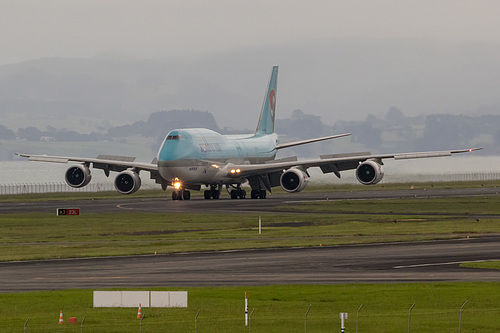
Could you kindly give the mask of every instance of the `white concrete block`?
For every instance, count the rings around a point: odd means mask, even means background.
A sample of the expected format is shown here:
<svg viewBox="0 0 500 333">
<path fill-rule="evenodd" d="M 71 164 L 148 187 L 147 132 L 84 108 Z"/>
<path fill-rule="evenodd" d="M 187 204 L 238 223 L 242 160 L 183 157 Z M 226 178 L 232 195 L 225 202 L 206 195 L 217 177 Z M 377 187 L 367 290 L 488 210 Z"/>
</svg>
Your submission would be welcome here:
<svg viewBox="0 0 500 333">
<path fill-rule="evenodd" d="M 149 291 L 122 291 L 122 298 L 121 307 L 138 307 L 140 303 L 142 305 L 141 306 L 146 308 L 150 306 Z"/>
<path fill-rule="evenodd" d="M 188 291 L 94 291 L 94 307 L 130 307 L 134 308 L 139 306 L 140 303 L 143 308 L 154 307 L 188 307 Z"/>
<path fill-rule="evenodd" d="M 186 291 L 171 291 L 170 294 L 170 302 L 169 307 L 188 307 L 188 292 Z"/>
<path fill-rule="evenodd" d="M 170 305 L 170 292 L 166 291 L 151 291 L 150 299 L 151 303 L 151 307 L 169 307 Z"/>
<path fill-rule="evenodd" d="M 117 291 L 94 291 L 93 299 L 94 307 L 121 307 L 122 300 L 121 299 L 121 292 Z"/>
</svg>

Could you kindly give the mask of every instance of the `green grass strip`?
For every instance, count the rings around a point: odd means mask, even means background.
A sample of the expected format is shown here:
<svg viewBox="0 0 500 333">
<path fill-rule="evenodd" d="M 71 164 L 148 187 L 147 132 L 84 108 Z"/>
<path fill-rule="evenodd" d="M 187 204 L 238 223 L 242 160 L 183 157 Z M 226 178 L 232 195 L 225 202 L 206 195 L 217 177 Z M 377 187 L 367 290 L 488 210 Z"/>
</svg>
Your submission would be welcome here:
<svg viewBox="0 0 500 333">
<path fill-rule="evenodd" d="M 84 212 L 79 216 L 58 216 L 54 213 L 0 214 L 0 261 L 45 259 L 79 257 L 125 255 L 255 248 L 334 245 L 458 238 L 477 237 L 486 234 L 500 234 L 499 218 L 495 214 L 500 214 L 500 196 L 484 197 L 432 199 L 374 200 L 309 203 L 287 207 L 298 210 L 302 213 L 229 214 L 149 213 L 128 212 L 120 214 L 88 214 Z M 258 216 L 262 217 L 262 235 L 258 234 Z"/>
<path fill-rule="evenodd" d="M 406 332 L 408 323 L 408 310 L 412 304 L 416 303 L 411 313 L 411 332 L 457 332 L 460 306 L 468 299 L 462 313 L 462 332 L 498 332 L 498 319 L 500 315 L 500 283 L 426 283 L 421 284 L 378 284 L 334 285 L 284 285 L 260 287 L 174 288 L 155 288 L 146 290 L 188 290 L 188 308 L 166 309 L 143 307 L 142 332 L 193 332 L 196 313 L 201 310 L 197 320 L 197 332 L 246 332 L 249 328 L 244 326 L 244 293 L 249 293 L 249 310 L 255 309 L 251 323 L 252 332 L 303 332 L 306 310 L 311 305 L 307 320 L 307 332 L 332 332 L 340 330 L 339 312 L 348 312 L 349 318 L 346 322 L 346 332 L 355 332 L 356 312 L 363 303 L 359 316 L 359 332 Z M 137 308 L 93 308 L 92 290 L 69 290 L 49 292 L 36 292 L 0 295 L 0 326 L 3 332 L 21 331 L 28 317 L 27 332 L 80 332 L 80 323 L 85 315 L 84 332 L 138 332 Z M 67 320 L 70 316 L 78 318 L 78 325 L 68 325 Z M 65 323 L 58 325 L 59 310 L 63 311 Z"/>
<path fill-rule="evenodd" d="M 74 217 L 58 217 L 53 214 L 20 214 L 0 216 L 0 261 L 79 257 L 145 254 L 255 248 L 334 245 L 458 238 L 464 238 L 499 233 L 500 225 L 496 218 L 485 218 L 478 222 L 467 217 L 458 217 L 386 215 L 357 215 L 302 214 L 298 216 L 285 214 L 262 214 L 262 234 L 258 234 L 258 215 L 240 215 L 129 213 L 127 214 L 85 214 Z"/>
<path fill-rule="evenodd" d="M 500 261 L 487 261 L 483 262 L 474 262 L 464 263 L 460 264 L 460 267 L 476 268 L 481 269 L 493 269 L 500 270 Z"/>
</svg>

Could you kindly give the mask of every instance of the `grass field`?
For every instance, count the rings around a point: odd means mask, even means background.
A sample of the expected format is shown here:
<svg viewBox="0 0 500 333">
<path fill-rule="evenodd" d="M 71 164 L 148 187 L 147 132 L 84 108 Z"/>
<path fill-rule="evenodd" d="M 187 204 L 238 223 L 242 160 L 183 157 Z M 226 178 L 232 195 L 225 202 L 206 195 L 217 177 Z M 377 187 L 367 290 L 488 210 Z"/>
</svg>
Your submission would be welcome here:
<svg viewBox="0 0 500 333">
<path fill-rule="evenodd" d="M 133 213 L 113 214 L 85 214 L 78 216 L 58 217 L 51 213 L 0 214 L 0 261 L 98 256 L 144 254 L 253 248 L 333 245 L 361 243 L 407 241 L 469 237 L 499 233 L 500 195 L 487 197 L 383 200 L 347 200 L 327 202 L 312 202 L 280 207 L 287 212 L 252 214 Z M 262 216 L 263 234 L 258 234 L 258 217 Z M 36 201 L 39 196 L 27 196 Z"/>
<path fill-rule="evenodd" d="M 364 305 L 359 313 L 359 332 L 406 332 L 408 325 L 408 311 L 412 304 L 416 304 L 411 313 L 411 332 L 457 332 L 459 322 L 459 309 L 466 300 L 462 315 L 462 332 L 498 332 L 500 325 L 498 321 L 500 314 L 500 283 L 429 283 L 425 284 L 337 285 L 327 286 L 289 285 L 285 286 L 213 288 L 187 288 L 189 307 L 176 309 L 143 308 L 142 332 L 193 332 L 196 313 L 201 310 L 197 320 L 197 332 L 246 332 L 249 328 L 244 326 L 244 293 L 249 293 L 249 312 L 256 308 L 251 319 L 251 332 L 303 332 L 306 310 L 311 306 L 307 319 L 307 332 L 332 332 L 340 330 L 339 312 L 348 312 L 349 317 L 346 323 L 346 332 L 355 332 L 356 313 L 362 303 Z M 69 290 L 56 292 L 38 292 L 0 295 L 0 326 L 2 332 L 20 331 L 29 316 L 28 332 L 80 332 L 80 323 L 85 315 L 84 332 L 139 332 L 139 322 L 137 318 L 137 308 L 92 308 L 92 290 Z M 66 320 L 71 316 L 78 317 L 78 325 L 69 325 Z M 64 313 L 65 324 L 58 325 L 60 309 Z M 155 288 L 155 290 L 173 290 L 168 288 Z"/>
<path fill-rule="evenodd" d="M 462 267 L 476 268 L 485 269 L 495 269 L 500 270 L 500 261 L 487 261 L 483 262 L 475 262 L 463 263 L 459 266 Z"/>
<path fill-rule="evenodd" d="M 93 256 L 119 255 L 271 247 L 311 246 L 453 238 L 500 233 L 500 196 L 463 198 L 341 201 L 308 203 L 280 208 L 287 211 L 252 215 L 232 214 L 151 213 L 89 214 L 73 217 L 57 217 L 53 214 L 0 214 L 0 261 Z M 500 283 L 425 283 L 415 284 L 310 286 L 306 285 L 222 288 L 186 288 L 189 292 L 189 307 L 185 309 L 143 309 L 146 316 L 142 324 L 142 332 L 193 332 L 195 314 L 201 309 L 198 319 L 198 332 L 246 332 L 243 314 L 243 296 L 246 291 L 250 293 L 250 310 L 255 309 L 252 319 L 252 332 L 303 332 L 306 309 L 311 305 L 307 326 L 307 332 L 328 332 L 340 330 L 339 312 L 349 312 L 346 332 L 355 331 L 356 311 L 362 303 L 359 320 L 359 332 L 399 332 L 407 330 L 409 307 L 416 302 L 411 314 L 411 332 L 454 332 L 458 330 L 459 308 L 468 299 L 462 318 L 462 332 L 498 332 L 500 328 Z M 28 317 L 27 332 L 80 332 L 80 325 L 58 324 L 59 311 L 63 309 L 65 320 L 74 315 L 79 321 L 86 316 L 83 332 L 140 332 L 136 309 L 93 309 L 91 290 L 70 290 L 66 291 L 0 294 L 0 332 L 21 331 Z M 1 196 L 0 202 L 16 202 L 46 200 L 90 199 L 99 200 L 116 195 L 104 193 Z M 436 188 L 498 186 L 494 183 L 414 184 L 414 188 Z M 139 191 L 137 197 L 162 197 L 167 194 L 160 191 Z M 377 189 L 408 189 L 408 183 L 383 186 Z M 374 187 L 341 186 L 336 190 L 355 191 Z M 263 221 L 263 235 L 258 234 L 258 215 Z M 153 290 L 171 290 L 167 285 Z M 498 262 L 488 267 L 498 269 Z"/>
</svg>

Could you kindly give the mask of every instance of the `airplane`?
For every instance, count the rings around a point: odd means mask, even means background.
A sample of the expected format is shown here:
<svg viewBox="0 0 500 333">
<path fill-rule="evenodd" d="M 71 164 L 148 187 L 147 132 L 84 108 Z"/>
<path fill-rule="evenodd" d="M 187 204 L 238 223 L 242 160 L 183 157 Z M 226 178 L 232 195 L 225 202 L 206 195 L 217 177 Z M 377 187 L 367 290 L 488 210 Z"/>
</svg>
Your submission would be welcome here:
<svg viewBox="0 0 500 333">
<path fill-rule="evenodd" d="M 151 178 L 165 190 L 169 187 L 173 187 L 172 200 L 190 200 L 190 190 L 200 191 L 202 186 L 206 187 L 204 199 L 219 199 L 224 185 L 232 199 L 245 199 L 247 194 L 243 184 L 248 183 L 251 189 L 250 195 L 252 199 L 265 199 L 273 187 L 281 186 L 287 193 L 299 192 L 305 189 L 310 179 L 308 168 L 319 167 L 323 173 L 332 173 L 340 178 L 340 172 L 347 170 L 354 170 L 358 181 L 365 186 L 379 183 L 384 175 L 382 159 L 391 159 L 399 160 L 450 156 L 454 154 L 476 151 L 483 148 L 440 151 L 385 154 L 355 153 L 322 155 L 318 158 L 310 160 L 300 160 L 296 157 L 275 159 L 277 153 L 280 149 L 348 136 L 351 134 L 346 133 L 287 143 L 280 143 L 274 130 L 277 90 L 278 66 L 273 66 L 265 94 L 257 127 L 254 133 L 243 135 L 223 135 L 208 129 L 198 128 L 174 129 L 167 134 L 155 159 L 150 163 L 135 162 L 135 157 L 104 155 L 93 158 L 36 155 L 16 153 L 18 156 L 27 158 L 32 161 L 59 163 L 77 162 L 66 170 L 65 179 L 68 185 L 75 188 L 86 186 L 92 179 L 90 167 L 103 170 L 108 178 L 111 171 L 118 173 L 114 181 L 115 189 L 122 194 L 133 194 L 141 187 L 140 171 L 149 172 Z"/>
</svg>

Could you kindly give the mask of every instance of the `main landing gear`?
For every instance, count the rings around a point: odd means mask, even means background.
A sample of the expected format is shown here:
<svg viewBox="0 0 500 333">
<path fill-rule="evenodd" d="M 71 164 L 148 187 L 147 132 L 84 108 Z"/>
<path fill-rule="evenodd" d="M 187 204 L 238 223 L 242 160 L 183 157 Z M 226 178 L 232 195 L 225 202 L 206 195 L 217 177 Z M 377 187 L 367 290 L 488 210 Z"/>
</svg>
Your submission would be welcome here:
<svg viewBox="0 0 500 333">
<path fill-rule="evenodd" d="M 260 189 L 262 190 L 256 190 L 252 189 L 251 194 L 251 198 L 254 199 L 260 198 L 261 199 L 265 199 L 266 197 L 266 190 Z"/>
<path fill-rule="evenodd" d="M 234 186 L 231 185 L 232 189 L 231 190 L 229 185 L 226 185 L 226 188 L 232 199 L 245 199 L 247 194 L 246 190 L 240 187 L 242 185 Z M 204 197 L 206 200 L 215 199 L 219 199 L 221 192 L 221 185 L 217 184 L 214 185 L 210 185 L 210 189 L 204 190 Z M 258 189 L 260 190 L 253 189 L 251 192 L 251 199 L 265 199 L 267 193 L 265 189 Z M 184 199 L 187 200 L 189 199 Z"/>
<path fill-rule="evenodd" d="M 172 193 L 172 200 L 190 200 L 190 191 L 184 190 L 174 190 Z"/>
<path fill-rule="evenodd" d="M 220 198 L 221 186 L 219 185 L 210 185 L 210 190 L 205 190 L 204 193 L 204 198 L 208 200 L 211 199 L 218 199 Z"/>
<path fill-rule="evenodd" d="M 233 189 L 230 191 L 231 199 L 236 199 L 240 198 L 241 199 L 245 199 L 246 197 L 246 190 L 242 189 L 241 186 L 237 186 L 237 187 Z M 229 192 L 229 187 L 228 190 Z"/>
<path fill-rule="evenodd" d="M 231 195 L 231 199 L 236 199 L 240 198 L 241 199 L 245 199 L 246 197 L 246 190 L 241 188 L 241 184 L 239 184 L 230 191 L 229 190 L 229 186 L 226 186 L 228 191 Z M 262 189 L 256 190 L 258 189 L 252 189 L 251 192 L 251 198 L 254 199 L 259 199 L 257 198 L 265 199 L 267 194 L 266 190 Z"/>
</svg>

